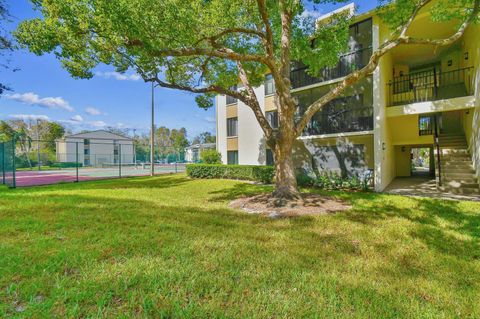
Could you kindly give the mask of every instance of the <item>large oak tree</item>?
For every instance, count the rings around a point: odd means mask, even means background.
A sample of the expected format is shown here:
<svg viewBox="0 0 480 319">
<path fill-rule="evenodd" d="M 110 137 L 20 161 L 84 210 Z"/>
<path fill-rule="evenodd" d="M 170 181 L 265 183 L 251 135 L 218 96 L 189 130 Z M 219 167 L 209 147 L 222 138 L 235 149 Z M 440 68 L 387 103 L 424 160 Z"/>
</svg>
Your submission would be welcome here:
<svg viewBox="0 0 480 319">
<path fill-rule="evenodd" d="M 344 14 L 336 14 L 326 23 L 316 25 L 315 21 L 304 14 L 306 6 L 313 4 L 298 0 L 42 0 L 31 0 L 44 17 L 23 22 L 16 33 L 18 41 L 36 54 L 54 53 L 73 77 L 91 78 L 93 68 L 100 63 L 112 64 L 119 72 L 134 68 L 147 81 L 152 81 L 163 87 L 198 93 L 197 102 L 202 108 L 212 107 L 212 97 L 217 94 L 228 95 L 241 101 L 250 107 L 262 129 L 268 146 L 274 151 L 276 170 L 276 185 L 274 196 L 281 198 L 289 198 L 298 196 L 292 156 L 293 145 L 315 113 L 350 86 L 365 78 L 375 70 L 381 57 L 396 47 L 409 44 L 448 45 L 458 40 L 470 24 L 479 21 L 479 0 L 410 0 L 380 1 L 378 9 L 392 30 L 392 37 L 374 50 L 369 62 L 364 68 L 355 71 L 333 86 L 329 92 L 307 107 L 305 112 L 299 116 L 297 102 L 291 91 L 290 73 L 292 62 L 297 61 L 307 65 L 311 75 L 318 74 L 323 67 L 335 64 L 341 54 L 348 51 L 348 29 L 351 17 Z M 432 19 L 455 19 L 458 28 L 447 39 L 423 39 L 410 37 L 408 31 L 418 12 L 431 2 L 436 2 L 432 11 Z M 262 111 L 254 88 L 262 83 L 266 73 L 272 74 L 276 88 L 275 102 L 278 108 L 279 126 L 275 129 L 270 126 Z M 329 0 L 310 0 L 317 4 L 344 2 Z M 242 90 L 231 89 L 240 81 Z"/>
</svg>

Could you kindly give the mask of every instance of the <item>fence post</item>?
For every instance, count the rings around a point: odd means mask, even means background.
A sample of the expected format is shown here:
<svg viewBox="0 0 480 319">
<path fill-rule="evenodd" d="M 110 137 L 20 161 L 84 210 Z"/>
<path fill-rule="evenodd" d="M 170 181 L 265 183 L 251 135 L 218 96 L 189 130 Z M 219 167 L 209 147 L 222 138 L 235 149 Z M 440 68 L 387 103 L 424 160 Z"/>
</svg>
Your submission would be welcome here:
<svg viewBox="0 0 480 319">
<path fill-rule="evenodd" d="M 12 188 L 16 188 L 16 161 L 15 156 L 16 144 L 16 140 L 15 135 L 12 140 L 12 170 L 13 184 Z"/>
<path fill-rule="evenodd" d="M 5 149 L 4 144 L 2 141 L 1 146 L 2 150 L 1 148 L 2 160 L 1 158 L 2 164 L 2 184 L 5 184 Z"/>
<path fill-rule="evenodd" d="M 119 166 L 119 178 L 123 177 L 122 176 L 121 166 L 122 164 L 121 155 L 122 157 L 121 152 L 121 145 L 119 142 L 118 146 L 118 150 Z"/>
<path fill-rule="evenodd" d="M 76 182 L 79 182 L 79 159 L 78 146 L 78 142 L 76 142 Z"/>
<path fill-rule="evenodd" d="M 178 154 L 175 156 L 177 157 L 175 161 L 175 173 L 178 173 L 177 168 L 177 163 L 179 159 L 178 158 Z"/>
</svg>

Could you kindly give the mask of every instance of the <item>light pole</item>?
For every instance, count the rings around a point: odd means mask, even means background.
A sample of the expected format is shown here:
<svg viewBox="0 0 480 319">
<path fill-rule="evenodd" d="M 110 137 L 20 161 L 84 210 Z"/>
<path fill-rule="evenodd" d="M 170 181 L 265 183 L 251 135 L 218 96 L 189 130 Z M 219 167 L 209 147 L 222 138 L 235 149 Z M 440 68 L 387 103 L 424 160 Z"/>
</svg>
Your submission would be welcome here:
<svg viewBox="0 0 480 319">
<path fill-rule="evenodd" d="M 134 160 L 134 168 L 137 169 L 137 165 L 136 148 L 135 144 L 136 142 L 136 130 L 134 127 L 133 132 L 133 144 Z"/>
<path fill-rule="evenodd" d="M 152 80 L 151 91 L 151 126 L 150 147 L 150 163 L 151 161 L 150 170 L 150 176 L 154 176 L 155 171 L 154 170 L 154 140 L 155 134 L 154 129 L 155 131 L 154 116 L 154 91 L 155 85 L 153 81 Z"/>
</svg>

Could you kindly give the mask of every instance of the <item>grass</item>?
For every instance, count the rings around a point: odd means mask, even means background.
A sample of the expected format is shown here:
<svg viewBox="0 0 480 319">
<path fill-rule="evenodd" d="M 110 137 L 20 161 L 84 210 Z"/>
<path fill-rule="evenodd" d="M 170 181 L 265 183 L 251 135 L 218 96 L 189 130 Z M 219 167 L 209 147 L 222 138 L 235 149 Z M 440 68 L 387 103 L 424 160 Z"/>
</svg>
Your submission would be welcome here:
<svg viewBox="0 0 480 319">
<path fill-rule="evenodd" d="M 53 317 L 115 318 L 136 317 L 156 317 L 293 318 L 308 317 L 343 318 L 480 318 L 480 203 L 419 199 L 371 193 L 329 193 L 353 203 L 352 210 L 334 215 L 274 220 L 227 209 L 227 203 L 235 197 L 270 190 L 266 187 L 225 180 L 190 180 L 183 175 L 166 175 L 157 177 L 134 178 L 11 190 L 0 189 L 0 317 L 48 318 Z"/>
</svg>

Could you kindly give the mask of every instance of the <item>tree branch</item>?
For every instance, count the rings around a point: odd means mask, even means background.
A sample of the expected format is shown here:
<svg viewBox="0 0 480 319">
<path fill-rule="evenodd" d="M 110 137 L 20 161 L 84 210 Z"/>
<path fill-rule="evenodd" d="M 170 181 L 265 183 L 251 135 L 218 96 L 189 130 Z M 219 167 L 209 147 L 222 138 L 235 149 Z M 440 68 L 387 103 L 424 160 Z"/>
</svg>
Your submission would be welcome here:
<svg viewBox="0 0 480 319">
<path fill-rule="evenodd" d="M 296 135 L 300 136 L 312 117 L 326 104 L 338 96 L 348 87 L 358 82 L 363 79 L 374 71 L 378 65 L 380 58 L 387 53 L 396 47 L 403 44 L 413 44 L 430 45 L 445 46 L 453 43 L 460 39 L 474 19 L 480 13 L 480 0 L 475 0 L 472 12 L 455 33 L 449 37 L 444 39 L 422 39 L 409 37 L 404 35 L 389 41 L 380 46 L 372 55 L 368 64 L 360 70 L 354 72 L 347 76 L 326 94 L 309 106 L 299 122 L 297 124 Z M 402 30 L 400 34 L 405 34 L 418 12 L 417 7 L 408 21 Z M 428 0 L 419 5 L 423 6 L 430 1 Z"/>
<path fill-rule="evenodd" d="M 241 54 L 230 50 L 227 52 L 224 50 L 220 49 L 196 47 L 191 48 L 171 49 L 165 49 L 155 50 L 149 54 L 153 57 L 176 57 L 199 56 L 207 56 L 221 58 L 233 61 L 240 61 L 244 62 L 249 61 L 254 62 L 258 62 L 266 65 L 267 63 L 265 57 L 261 55 L 251 54 Z M 139 40 L 127 40 L 126 46 L 128 47 L 143 46 L 143 42 Z"/>
<path fill-rule="evenodd" d="M 259 104 L 258 99 L 248 79 L 247 74 L 241 62 L 237 62 L 237 67 L 239 71 L 239 76 L 242 83 L 247 93 L 247 97 L 248 103 L 243 102 L 251 108 L 268 141 L 272 136 L 272 128 L 265 117 Z"/>
<path fill-rule="evenodd" d="M 257 4 L 261 18 L 265 27 L 265 40 L 264 45 L 268 56 L 272 58 L 274 57 L 274 53 L 273 46 L 274 42 L 273 38 L 273 34 L 270 23 L 269 18 L 269 17 L 266 5 L 265 0 L 257 0 Z"/>
<path fill-rule="evenodd" d="M 263 32 L 257 30 L 244 28 L 229 28 L 231 29 L 226 29 L 213 36 L 208 36 L 201 39 L 196 42 L 197 45 L 203 41 L 216 41 L 224 36 L 228 34 L 233 34 L 237 33 L 242 34 L 254 36 L 256 36 L 263 40 L 267 37 L 266 36 Z"/>
</svg>

